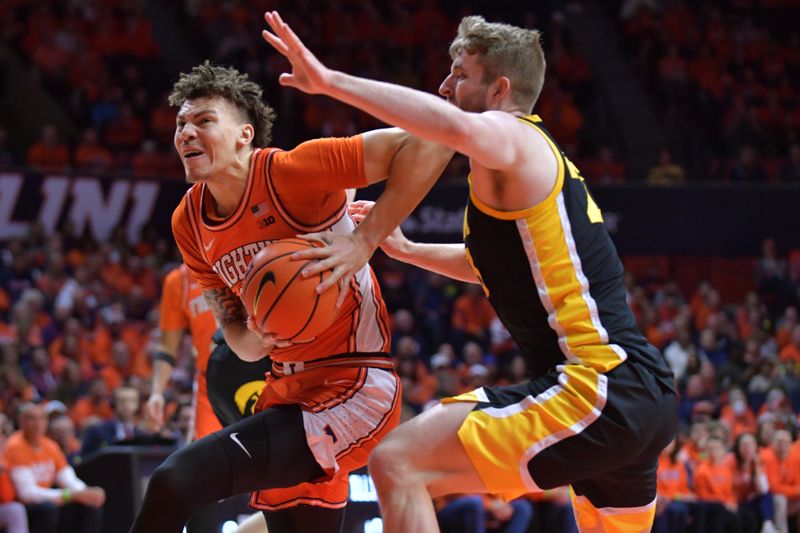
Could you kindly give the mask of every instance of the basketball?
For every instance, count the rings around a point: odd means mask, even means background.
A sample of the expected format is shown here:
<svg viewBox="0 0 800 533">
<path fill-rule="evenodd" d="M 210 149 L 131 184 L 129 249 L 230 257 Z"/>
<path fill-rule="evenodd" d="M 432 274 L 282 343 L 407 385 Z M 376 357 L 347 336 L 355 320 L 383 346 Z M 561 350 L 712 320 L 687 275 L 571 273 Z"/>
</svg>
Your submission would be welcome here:
<svg viewBox="0 0 800 533">
<path fill-rule="evenodd" d="M 339 291 L 333 288 L 317 295 L 315 288 L 331 273 L 327 271 L 308 278 L 303 278 L 300 271 L 314 261 L 294 261 L 290 258 L 293 253 L 314 246 L 310 241 L 299 239 L 284 239 L 270 243 L 257 254 L 250 263 L 242 285 L 241 298 L 249 315 L 262 332 L 275 335 L 280 339 L 296 342 L 307 342 L 319 335 L 332 324 L 338 313 L 335 304 Z"/>
</svg>

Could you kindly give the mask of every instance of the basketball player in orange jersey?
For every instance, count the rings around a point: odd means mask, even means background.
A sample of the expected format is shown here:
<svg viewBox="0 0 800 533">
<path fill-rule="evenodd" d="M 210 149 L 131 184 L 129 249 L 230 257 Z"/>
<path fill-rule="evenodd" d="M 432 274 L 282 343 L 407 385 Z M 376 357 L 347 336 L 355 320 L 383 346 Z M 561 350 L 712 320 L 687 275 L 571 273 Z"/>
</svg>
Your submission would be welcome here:
<svg viewBox="0 0 800 533">
<path fill-rule="evenodd" d="M 186 265 L 181 265 L 168 273 L 164 278 L 160 310 L 160 339 L 153 366 L 152 391 L 147 403 L 147 419 L 157 431 L 164 426 L 164 406 L 165 402 L 163 394 L 176 362 L 176 355 L 185 332 L 189 331 L 196 357 L 194 428 L 189 440 L 201 438 L 223 427 L 213 411 L 208 396 L 206 378 L 206 370 L 213 346 L 212 337 L 217 328 L 216 322 L 197 282 L 191 275 Z"/>
<path fill-rule="evenodd" d="M 396 234 L 383 246 L 390 256 L 460 280 L 481 284 L 498 315 L 524 353 L 533 379 L 508 387 L 484 387 L 449 400 L 397 429 L 374 450 L 369 464 L 379 495 L 387 533 L 438 531 L 431 497 L 458 492 L 500 493 L 510 500 L 524 493 L 570 485 L 578 526 L 582 531 L 645 532 L 651 529 L 656 503 L 656 470 L 659 452 L 675 436 L 676 404 L 672 375 L 662 355 L 641 336 L 626 302 L 622 265 L 603 223 L 602 213 L 592 199 L 577 168 L 564 155 L 532 110 L 544 82 L 545 60 L 537 31 L 486 22 L 481 16 L 464 17 L 449 51 L 454 62 L 439 91 L 450 103 L 412 89 L 356 77 L 328 69 L 321 64 L 274 11 L 264 16 L 273 33 L 263 31 L 264 38 L 291 61 L 292 72 L 280 75 L 280 84 L 339 99 L 420 137 L 449 146 L 470 157 L 470 195 L 464 222 L 465 245 L 413 244 Z M 297 255 L 325 256 L 325 250 Z M 331 267 L 336 261 L 324 260 L 320 266 Z"/>
<path fill-rule="evenodd" d="M 238 295 L 250 259 L 270 241 L 315 231 L 329 235 L 352 232 L 356 226 L 347 212 L 345 190 L 387 179 L 386 188 L 374 209 L 378 215 L 361 223 L 375 238 L 362 262 L 427 192 L 452 155 L 452 150 L 413 138 L 399 129 L 376 130 L 352 137 L 311 140 L 287 151 L 268 147 L 274 112 L 261 101 L 261 89 L 240 72 L 206 63 L 179 77 L 170 96 L 170 103 L 178 108 L 175 144 L 183 162 L 188 182 L 193 184 L 173 214 L 173 232 L 188 269 L 198 281 L 231 349 L 243 360 L 254 361 L 269 355 L 274 363 L 257 406 L 257 413 L 195 442 L 171 455 L 154 473 L 132 530 L 139 533 L 180 532 L 192 512 L 205 504 L 252 490 L 251 506 L 263 510 L 270 532 L 339 532 L 348 495 L 348 472 L 366 464 L 368 453 L 399 420 L 400 383 L 389 357 L 390 334 L 387 313 L 373 272 L 365 265 L 355 273 L 335 321 L 325 332 L 308 343 L 292 345 L 248 329 L 246 313 Z"/>
</svg>

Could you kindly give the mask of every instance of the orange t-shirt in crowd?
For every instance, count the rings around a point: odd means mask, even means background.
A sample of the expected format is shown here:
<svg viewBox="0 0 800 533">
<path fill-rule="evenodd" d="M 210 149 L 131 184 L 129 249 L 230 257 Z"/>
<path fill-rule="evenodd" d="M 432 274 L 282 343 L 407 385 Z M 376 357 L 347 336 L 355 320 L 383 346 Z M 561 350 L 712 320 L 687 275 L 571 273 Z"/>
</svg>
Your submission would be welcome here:
<svg viewBox="0 0 800 533">
<path fill-rule="evenodd" d="M 66 458 L 56 442 L 46 437 L 41 437 L 38 449 L 31 445 L 24 437 L 21 431 L 17 431 L 9 437 L 4 456 L 9 470 L 18 467 L 30 467 L 33 471 L 37 484 L 43 488 L 52 488 L 56 479 L 56 475 L 60 470 L 68 465 Z"/>
<path fill-rule="evenodd" d="M 736 417 L 731 405 L 725 405 L 722 409 L 720 415 L 720 420 L 724 422 L 729 428 L 731 433 L 731 437 L 735 439 L 739 435 L 744 432 L 755 434 L 757 429 L 757 423 L 756 418 L 751 409 L 747 406 L 744 414 L 740 417 Z"/>
<path fill-rule="evenodd" d="M 697 468 L 694 474 L 694 483 L 695 493 L 699 499 L 709 501 L 716 501 L 728 504 L 737 504 L 734 488 L 734 479 L 735 473 L 732 458 L 729 457 L 720 464 L 713 464 L 710 460 L 702 462 Z"/>
<path fill-rule="evenodd" d="M 62 144 L 58 144 L 54 146 L 48 146 L 38 141 L 27 150 L 27 163 L 32 166 L 40 170 L 48 172 L 58 172 L 67 170 L 70 162 L 69 152 L 66 146 Z"/>
<path fill-rule="evenodd" d="M 761 459 L 764 471 L 768 479 L 771 492 L 795 498 L 800 497 L 800 457 L 790 452 L 784 460 L 780 460 L 771 448 L 767 447 L 760 451 Z"/>
<path fill-rule="evenodd" d="M 7 465 L 2 454 L 0 454 L 0 504 L 10 502 L 16 500 L 16 493 L 13 485 L 11 481 Z"/>
<path fill-rule="evenodd" d="M 69 415 L 78 428 L 82 428 L 85 421 L 90 417 L 95 416 L 103 420 L 107 420 L 113 417 L 113 411 L 108 400 L 103 400 L 98 403 L 93 403 L 90 397 L 82 397 L 76 401 L 74 405 L 69 410 Z"/>
<path fill-rule="evenodd" d="M 209 195 L 204 182 L 190 188 L 172 216 L 173 232 L 186 264 L 203 289 L 228 288 L 238 295 L 249 261 L 273 240 L 297 237 L 301 233 L 329 230 L 338 233 L 351 233 L 356 225 L 346 210 L 345 189 L 366 186 L 361 135 L 355 137 L 319 139 L 302 143 L 293 150 L 259 149 L 254 151 L 244 195 L 237 209 L 224 220 L 215 220 L 209 213 Z M 357 274 L 347 301 L 343 304 L 335 322 L 312 342 L 273 349 L 269 356 L 276 362 L 306 362 L 335 354 L 354 353 L 388 353 L 390 339 L 387 312 L 374 275 L 366 264 Z"/>
<path fill-rule="evenodd" d="M 480 296 L 476 297 L 469 294 L 463 294 L 454 301 L 452 316 L 452 324 L 453 328 L 478 336 L 482 335 L 487 331 L 496 315 L 494 310 L 487 298 Z"/>
<path fill-rule="evenodd" d="M 689 487 L 688 470 L 684 462 L 680 460 L 673 461 L 668 457 L 660 456 L 659 460 L 657 474 L 657 491 L 659 495 L 671 499 L 683 496 L 692 495 L 692 491 Z"/>
<path fill-rule="evenodd" d="M 800 348 L 791 342 L 783 347 L 780 351 L 780 360 L 783 362 L 792 362 L 800 364 Z"/>
</svg>

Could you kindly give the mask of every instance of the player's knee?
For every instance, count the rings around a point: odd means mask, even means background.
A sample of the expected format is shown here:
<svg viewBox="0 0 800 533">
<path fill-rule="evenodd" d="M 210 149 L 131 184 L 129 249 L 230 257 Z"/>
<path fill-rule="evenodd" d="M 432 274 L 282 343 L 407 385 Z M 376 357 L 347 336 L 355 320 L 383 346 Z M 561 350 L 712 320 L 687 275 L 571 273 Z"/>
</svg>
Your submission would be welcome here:
<svg viewBox="0 0 800 533">
<path fill-rule="evenodd" d="M 414 466 L 405 453 L 407 449 L 398 439 L 392 439 L 391 436 L 378 445 L 372 452 L 369 459 L 369 472 L 378 488 L 397 486 L 413 483 L 415 470 Z"/>
<path fill-rule="evenodd" d="M 190 486 L 191 480 L 191 476 L 187 476 L 181 467 L 180 462 L 175 460 L 171 457 L 159 466 L 154 472 L 148 483 L 147 491 L 152 495 L 151 501 L 164 502 L 165 504 L 172 502 L 173 504 L 181 502 L 187 499 L 187 494 L 193 493 Z"/>
</svg>

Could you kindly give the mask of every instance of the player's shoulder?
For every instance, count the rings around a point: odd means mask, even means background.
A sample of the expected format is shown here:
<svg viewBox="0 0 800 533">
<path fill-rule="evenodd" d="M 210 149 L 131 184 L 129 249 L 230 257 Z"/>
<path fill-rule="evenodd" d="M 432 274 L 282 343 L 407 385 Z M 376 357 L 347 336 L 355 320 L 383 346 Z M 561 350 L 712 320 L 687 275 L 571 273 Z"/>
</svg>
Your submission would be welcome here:
<svg viewBox="0 0 800 533">
<path fill-rule="evenodd" d="M 183 271 L 186 267 L 183 263 L 179 266 L 174 268 L 168 272 L 164 278 L 164 286 L 171 286 L 175 285 L 180 284 L 184 275 Z"/>
<path fill-rule="evenodd" d="M 171 220 L 173 229 L 192 223 L 190 209 L 190 204 L 196 202 L 200 195 L 200 184 L 193 184 L 186 192 L 177 206 L 173 211 Z"/>
</svg>

